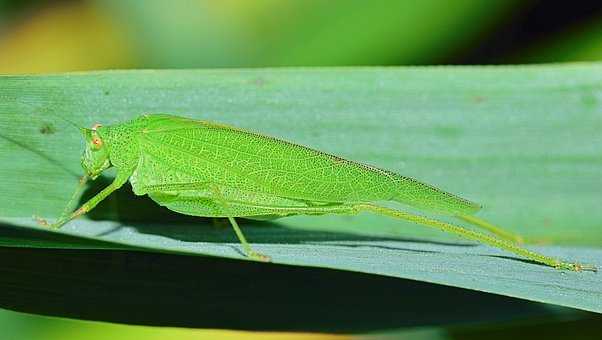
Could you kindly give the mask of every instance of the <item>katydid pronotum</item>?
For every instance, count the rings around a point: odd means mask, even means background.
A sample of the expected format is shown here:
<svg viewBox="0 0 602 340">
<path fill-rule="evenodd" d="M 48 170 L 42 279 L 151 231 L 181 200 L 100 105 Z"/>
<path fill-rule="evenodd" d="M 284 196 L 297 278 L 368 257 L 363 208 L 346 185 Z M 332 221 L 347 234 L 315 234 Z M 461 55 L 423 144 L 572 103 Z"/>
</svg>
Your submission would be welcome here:
<svg viewBox="0 0 602 340">
<path fill-rule="evenodd" d="M 37 219 L 41 225 L 57 228 L 86 213 L 129 180 L 136 195 L 146 195 L 159 204 L 179 213 L 196 216 L 228 218 L 247 256 L 255 260 L 269 261 L 269 257 L 254 251 L 245 238 L 235 219 L 239 217 L 252 218 L 280 217 L 293 215 L 354 214 L 367 212 L 395 218 L 434 228 L 511 252 L 535 262 L 566 270 L 597 270 L 594 266 L 566 262 L 523 248 L 520 237 L 474 216 L 481 206 L 435 187 L 389 171 L 344 159 L 303 146 L 229 126 L 163 114 L 147 114 L 125 123 L 108 126 L 96 124 L 90 129 L 81 128 L 86 145 L 81 161 L 85 174 L 80 182 L 80 190 L 88 178 L 94 180 L 106 169 L 113 166 L 118 170 L 112 183 L 73 212 L 70 202 L 62 216 L 53 225 L 42 219 Z M 378 205 L 375 201 L 393 201 L 427 212 L 454 217 L 486 232 L 482 232 L 430 218 Z"/>
</svg>

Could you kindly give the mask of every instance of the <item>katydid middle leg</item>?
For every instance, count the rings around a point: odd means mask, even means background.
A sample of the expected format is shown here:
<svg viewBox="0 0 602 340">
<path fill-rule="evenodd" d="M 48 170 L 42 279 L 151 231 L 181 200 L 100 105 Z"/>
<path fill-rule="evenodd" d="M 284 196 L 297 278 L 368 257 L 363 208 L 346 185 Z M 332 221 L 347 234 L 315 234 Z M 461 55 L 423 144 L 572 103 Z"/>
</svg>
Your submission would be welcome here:
<svg viewBox="0 0 602 340">
<path fill-rule="evenodd" d="M 266 262 L 272 261 L 270 260 L 272 259 L 268 256 L 255 251 L 252 248 L 246 239 L 234 217 L 228 214 L 227 218 L 232 226 L 242 246 L 245 253 L 248 257 L 259 261 Z M 214 195 L 217 200 L 227 212 L 229 207 L 227 201 L 223 196 L 217 185 L 211 185 L 210 187 Z"/>
<path fill-rule="evenodd" d="M 270 261 L 269 257 L 253 250 L 235 219 L 236 216 L 230 212 L 230 205 L 220 190 L 217 184 L 210 182 L 192 182 L 188 183 L 161 184 L 143 187 L 150 194 L 161 192 L 171 192 L 180 193 L 190 191 L 209 191 L 203 195 L 211 195 L 211 201 L 219 211 L 219 215 L 227 217 L 233 229 L 243 248 L 244 253 L 250 258 L 264 262 Z M 193 202 L 197 205 L 204 205 L 199 199 L 189 199 L 190 202 Z M 172 200 L 185 200 L 187 199 L 176 194 Z M 183 213 L 191 215 L 196 215 L 192 210 Z M 166 206 L 172 210 L 179 211 L 168 205 Z"/>
</svg>

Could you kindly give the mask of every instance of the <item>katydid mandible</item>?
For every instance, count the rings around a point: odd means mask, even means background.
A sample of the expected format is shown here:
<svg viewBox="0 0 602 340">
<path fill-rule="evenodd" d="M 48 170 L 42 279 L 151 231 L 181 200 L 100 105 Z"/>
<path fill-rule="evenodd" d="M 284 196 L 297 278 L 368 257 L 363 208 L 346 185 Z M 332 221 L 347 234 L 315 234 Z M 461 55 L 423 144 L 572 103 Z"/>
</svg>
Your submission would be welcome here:
<svg viewBox="0 0 602 340">
<path fill-rule="evenodd" d="M 158 204 L 178 213 L 195 216 L 228 218 L 247 256 L 256 260 L 269 261 L 269 257 L 254 251 L 245 238 L 235 219 L 239 217 L 252 218 L 281 217 L 294 215 L 355 214 L 367 212 L 395 218 L 434 228 L 511 252 L 535 262 L 566 270 L 597 270 L 594 266 L 566 262 L 534 252 L 520 246 L 521 238 L 473 215 L 480 209 L 480 205 L 411 178 L 396 173 L 331 155 L 303 146 L 230 126 L 164 114 L 146 114 L 127 122 L 109 126 L 95 124 L 91 129 L 81 128 L 86 147 L 82 157 L 82 166 L 85 171 L 79 186 L 80 191 L 88 178 L 94 180 L 106 169 L 113 166 L 117 169 L 115 180 L 95 196 L 71 213 L 73 198 L 60 218 L 53 225 L 42 219 L 37 219 L 41 225 L 57 228 L 86 213 L 129 180 L 136 195 L 147 195 Z M 430 218 L 378 205 L 375 201 L 392 201 L 434 214 L 452 216 L 486 232 L 482 232 Z"/>
</svg>

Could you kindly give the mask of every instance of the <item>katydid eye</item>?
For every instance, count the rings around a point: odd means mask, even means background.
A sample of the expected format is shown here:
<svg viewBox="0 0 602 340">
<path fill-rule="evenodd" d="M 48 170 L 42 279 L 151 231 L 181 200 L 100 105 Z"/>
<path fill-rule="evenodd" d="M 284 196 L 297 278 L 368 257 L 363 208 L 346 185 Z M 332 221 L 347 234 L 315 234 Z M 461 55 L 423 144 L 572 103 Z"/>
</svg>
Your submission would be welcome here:
<svg viewBox="0 0 602 340">
<path fill-rule="evenodd" d="M 102 145 L 103 144 L 101 139 L 94 137 L 92 140 L 92 144 L 97 148 L 95 149 L 99 149 Z"/>
</svg>

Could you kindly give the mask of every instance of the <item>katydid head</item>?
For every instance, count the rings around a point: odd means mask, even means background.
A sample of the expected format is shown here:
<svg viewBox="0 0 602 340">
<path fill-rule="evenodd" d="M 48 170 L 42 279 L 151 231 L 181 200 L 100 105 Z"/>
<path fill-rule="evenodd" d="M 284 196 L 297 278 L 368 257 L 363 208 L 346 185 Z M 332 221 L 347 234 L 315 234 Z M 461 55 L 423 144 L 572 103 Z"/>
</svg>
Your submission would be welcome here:
<svg viewBox="0 0 602 340">
<path fill-rule="evenodd" d="M 102 138 L 98 132 L 99 124 L 95 124 L 91 129 L 81 128 L 81 130 L 85 140 L 85 149 L 82 157 L 81 164 L 87 175 L 89 178 L 93 179 L 97 178 L 104 170 L 110 167 L 109 152 Z"/>
</svg>

